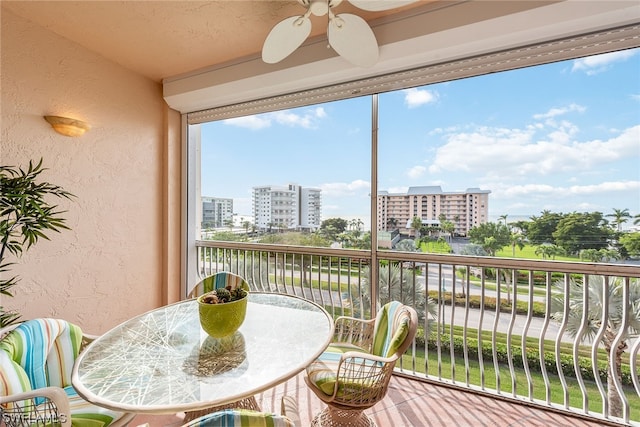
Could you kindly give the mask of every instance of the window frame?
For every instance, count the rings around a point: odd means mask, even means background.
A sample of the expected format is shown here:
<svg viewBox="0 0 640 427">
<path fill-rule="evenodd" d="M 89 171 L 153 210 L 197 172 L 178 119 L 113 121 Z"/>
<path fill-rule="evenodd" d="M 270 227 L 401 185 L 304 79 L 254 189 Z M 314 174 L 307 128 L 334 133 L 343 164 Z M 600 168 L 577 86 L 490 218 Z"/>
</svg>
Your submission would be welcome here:
<svg viewBox="0 0 640 427">
<path fill-rule="evenodd" d="M 296 92 L 182 114 L 183 137 L 182 216 L 183 244 L 182 272 L 184 279 L 183 294 L 197 282 L 196 259 L 197 221 L 199 209 L 200 189 L 199 179 L 200 173 L 200 136 L 189 132 L 190 125 L 195 129 L 202 123 L 287 109 L 364 96 L 371 96 L 371 121 L 371 194 L 370 201 L 372 266 L 377 266 L 377 232 L 377 187 L 378 165 L 377 141 L 378 118 L 377 114 L 378 94 L 398 90 L 529 67 L 605 53 L 640 47 L 640 23 L 618 27 L 512 48 L 404 70 Z"/>
</svg>

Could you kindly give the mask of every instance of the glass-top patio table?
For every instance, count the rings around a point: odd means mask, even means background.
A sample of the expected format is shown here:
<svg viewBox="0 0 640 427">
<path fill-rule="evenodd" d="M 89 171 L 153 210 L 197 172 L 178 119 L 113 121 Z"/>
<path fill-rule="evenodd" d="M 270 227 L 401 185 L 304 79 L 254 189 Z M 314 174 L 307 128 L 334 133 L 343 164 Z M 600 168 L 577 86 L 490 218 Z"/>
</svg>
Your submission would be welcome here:
<svg viewBox="0 0 640 427">
<path fill-rule="evenodd" d="M 187 300 L 150 311 L 125 322 L 102 335 L 94 341 L 81 353 L 73 369 L 72 382 L 79 395 L 95 404 L 120 411 L 155 414 L 196 411 L 230 404 L 252 396 L 287 380 L 300 372 L 325 350 L 333 335 L 333 321 L 329 314 L 319 305 L 295 296 L 250 292 L 246 318 L 238 331 L 232 336 L 218 340 L 209 337 L 200 327 L 197 300 Z"/>
</svg>

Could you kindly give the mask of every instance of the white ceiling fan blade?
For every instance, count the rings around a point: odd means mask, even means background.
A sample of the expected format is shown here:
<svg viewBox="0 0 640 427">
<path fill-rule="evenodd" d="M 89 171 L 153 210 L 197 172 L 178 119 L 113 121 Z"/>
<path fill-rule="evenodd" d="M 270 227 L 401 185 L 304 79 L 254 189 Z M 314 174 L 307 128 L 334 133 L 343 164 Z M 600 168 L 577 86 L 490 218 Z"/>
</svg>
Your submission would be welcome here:
<svg viewBox="0 0 640 427">
<path fill-rule="evenodd" d="M 377 62 L 379 53 L 377 41 L 373 32 L 365 20 L 356 15 L 350 14 L 341 14 L 332 17 L 328 29 L 328 38 L 330 46 L 341 56 L 353 64 L 362 67 L 369 67 L 373 65 Z"/>
<path fill-rule="evenodd" d="M 282 60 L 288 56 L 300 46 L 304 42 L 311 32 L 311 22 L 306 15 L 304 16 L 293 16 L 282 21 L 272 28 L 263 45 L 262 54 L 263 61 L 267 63 L 276 63 Z"/>
<path fill-rule="evenodd" d="M 399 7 L 413 3 L 414 3 L 420 0 L 349 0 L 353 5 L 361 9 L 369 11 L 382 11 Z"/>
</svg>

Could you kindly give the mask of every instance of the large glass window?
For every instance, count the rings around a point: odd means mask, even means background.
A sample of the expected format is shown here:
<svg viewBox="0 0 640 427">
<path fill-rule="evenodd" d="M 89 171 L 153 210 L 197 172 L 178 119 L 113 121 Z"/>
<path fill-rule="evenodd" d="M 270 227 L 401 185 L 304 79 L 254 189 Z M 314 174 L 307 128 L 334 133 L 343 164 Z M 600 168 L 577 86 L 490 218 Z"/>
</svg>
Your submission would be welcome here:
<svg viewBox="0 0 640 427">
<path fill-rule="evenodd" d="M 557 213 L 556 221 L 573 213 L 595 215 L 614 229 L 626 230 L 637 229 L 640 210 L 640 78 L 640 52 L 636 49 L 485 75 L 381 94 L 379 104 L 379 189 L 384 195 L 385 208 L 377 222 L 380 229 L 400 231 L 401 235 L 414 238 L 417 233 L 448 237 L 468 237 L 470 229 L 487 222 L 498 222 L 512 225 Z M 592 248 L 606 248 L 606 243 L 587 229 L 574 226 L 568 233 Z M 552 235 L 535 236 L 535 243 L 558 243 Z M 442 225 L 448 223 L 453 227 L 443 230 Z M 586 223 L 587 217 L 575 217 Z"/>
<path fill-rule="evenodd" d="M 199 222 L 202 239 L 236 240 L 317 246 L 370 247 L 370 209 L 369 204 L 371 165 L 371 97 L 357 98 L 212 122 L 198 125 L 200 136 L 200 193 L 203 215 Z"/>
<path fill-rule="evenodd" d="M 640 211 L 640 81 L 640 50 L 632 49 L 599 55 L 325 103 L 199 124 L 191 130 L 199 136 L 198 214 L 196 239 L 235 240 L 349 248 L 368 248 L 371 244 L 370 228 L 375 227 L 380 249 L 424 250 L 419 239 L 469 242 L 473 229 L 488 223 L 510 225 L 536 245 L 551 244 L 563 246 L 575 258 L 582 249 L 609 250 L 618 240 L 614 233 L 637 230 Z M 550 221 L 556 226 L 562 218 L 573 225 L 557 235 L 539 228 Z M 377 213 L 371 216 L 372 177 L 377 177 Z M 590 222 L 613 233 L 599 235 Z M 372 153 L 378 152 L 372 175 Z M 409 238 L 415 245 L 399 244 Z M 529 230 L 531 220 L 541 222 Z"/>
</svg>

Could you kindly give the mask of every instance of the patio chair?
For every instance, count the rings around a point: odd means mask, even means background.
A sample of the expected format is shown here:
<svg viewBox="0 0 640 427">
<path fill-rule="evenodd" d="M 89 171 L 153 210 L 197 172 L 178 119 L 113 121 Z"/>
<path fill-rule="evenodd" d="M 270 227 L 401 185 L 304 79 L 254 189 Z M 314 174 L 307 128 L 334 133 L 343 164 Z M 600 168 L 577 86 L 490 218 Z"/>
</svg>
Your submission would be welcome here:
<svg viewBox="0 0 640 427">
<path fill-rule="evenodd" d="M 268 426 L 277 427 L 301 427 L 301 423 L 298 411 L 297 404 L 293 398 L 284 395 L 281 402 L 281 415 L 245 409 L 226 409 L 208 414 L 190 421 L 181 427 L 243 427 L 247 426 L 254 427 Z"/>
<path fill-rule="evenodd" d="M 79 327 L 64 320 L 48 318 L 40 318 L 26 321 L 0 330 L 0 410 L 3 420 L 8 427 L 20 426 L 53 425 L 57 423 L 63 427 L 69 427 L 73 424 L 100 427 L 112 427 L 125 426 L 134 418 L 134 414 L 117 412 L 91 404 L 78 396 L 71 384 L 71 374 L 74 363 L 83 346 L 90 342 L 94 337 L 90 335 L 84 335 Z"/>
<path fill-rule="evenodd" d="M 249 290 L 249 285 L 247 281 L 239 275 L 229 272 L 223 271 L 211 275 L 202 280 L 197 284 L 194 287 L 188 294 L 188 298 L 196 298 L 203 294 L 219 288 L 223 288 L 230 284 L 237 288 L 241 284 Z"/>
<path fill-rule="evenodd" d="M 343 316 L 336 318 L 334 339 L 323 354 L 306 368 L 305 381 L 309 387 L 327 406 L 324 410 L 314 417 L 311 426 L 375 426 L 374 422 L 364 414 L 364 410 L 371 407 L 384 398 L 396 362 L 413 341 L 417 328 L 417 313 L 413 308 L 393 300 L 382 307 L 374 319 L 366 320 Z"/>
</svg>

